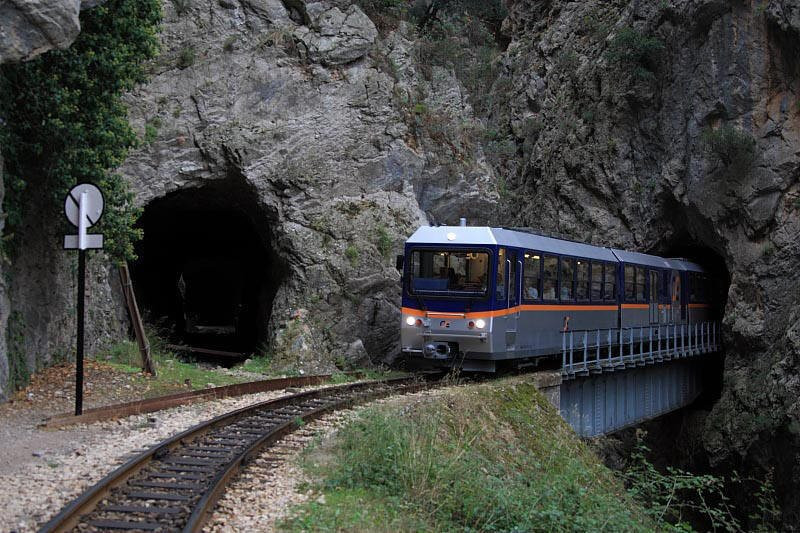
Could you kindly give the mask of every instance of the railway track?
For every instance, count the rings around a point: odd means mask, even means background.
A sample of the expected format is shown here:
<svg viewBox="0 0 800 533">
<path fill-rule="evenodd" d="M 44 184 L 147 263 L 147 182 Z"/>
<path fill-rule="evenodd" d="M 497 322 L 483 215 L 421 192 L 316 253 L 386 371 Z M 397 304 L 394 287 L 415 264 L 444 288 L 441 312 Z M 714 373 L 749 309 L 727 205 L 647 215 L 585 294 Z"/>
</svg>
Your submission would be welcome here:
<svg viewBox="0 0 800 533">
<path fill-rule="evenodd" d="M 313 420 L 327 413 L 371 400 L 395 394 L 416 391 L 428 387 L 430 383 L 414 378 L 405 377 L 396 379 L 335 386 L 291 395 L 260 403 L 225 414 L 191 428 L 152 447 L 126 462 L 68 505 L 40 529 L 40 533 L 71 531 L 175 531 L 192 532 L 199 531 L 228 483 L 248 461 L 307 421 Z"/>
</svg>

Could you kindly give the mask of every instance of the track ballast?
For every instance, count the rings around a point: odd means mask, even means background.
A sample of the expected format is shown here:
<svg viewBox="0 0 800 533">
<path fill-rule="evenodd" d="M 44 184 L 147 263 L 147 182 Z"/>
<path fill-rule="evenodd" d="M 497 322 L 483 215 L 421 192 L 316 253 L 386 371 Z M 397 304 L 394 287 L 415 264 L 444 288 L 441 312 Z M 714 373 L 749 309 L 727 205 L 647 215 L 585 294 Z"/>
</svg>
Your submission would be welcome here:
<svg viewBox="0 0 800 533">
<path fill-rule="evenodd" d="M 370 382 L 329 387 L 282 397 L 230 412 L 198 425 L 152 447 L 125 463 L 67 506 L 40 529 L 40 533 L 67 531 L 173 531 L 194 532 L 200 530 L 229 481 L 235 477 L 242 465 L 304 423 L 330 412 L 382 397 L 419 390 L 428 385 L 414 378 L 399 378 L 391 380 Z"/>
</svg>

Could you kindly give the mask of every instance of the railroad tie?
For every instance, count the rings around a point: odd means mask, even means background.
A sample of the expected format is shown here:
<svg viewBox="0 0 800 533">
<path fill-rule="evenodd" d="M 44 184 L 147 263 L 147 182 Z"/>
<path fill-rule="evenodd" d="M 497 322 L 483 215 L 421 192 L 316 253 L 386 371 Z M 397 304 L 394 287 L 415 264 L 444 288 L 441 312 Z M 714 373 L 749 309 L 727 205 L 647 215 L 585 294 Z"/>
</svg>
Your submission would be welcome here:
<svg viewBox="0 0 800 533">
<path fill-rule="evenodd" d="M 98 511 L 105 512 L 128 513 L 153 514 L 170 515 L 184 513 L 185 509 L 174 507 L 142 506 L 124 505 L 106 505 L 98 507 Z"/>
<path fill-rule="evenodd" d="M 151 500 L 185 501 L 189 501 L 193 499 L 193 496 L 163 493 L 140 491 L 134 491 L 126 493 L 126 496 L 132 499 Z"/>
<path fill-rule="evenodd" d="M 91 520 L 88 525 L 104 530 L 110 529 L 127 530 L 132 530 L 136 529 L 140 530 L 153 531 L 158 530 L 163 528 L 163 524 L 137 521 L 109 520 Z"/>
</svg>

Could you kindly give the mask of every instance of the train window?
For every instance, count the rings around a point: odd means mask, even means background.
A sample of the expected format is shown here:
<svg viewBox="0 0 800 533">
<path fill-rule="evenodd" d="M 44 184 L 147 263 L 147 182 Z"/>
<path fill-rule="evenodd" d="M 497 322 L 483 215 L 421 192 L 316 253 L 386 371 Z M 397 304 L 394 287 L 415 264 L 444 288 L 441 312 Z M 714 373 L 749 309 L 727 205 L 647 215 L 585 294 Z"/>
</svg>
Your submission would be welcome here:
<svg viewBox="0 0 800 533">
<path fill-rule="evenodd" d="M 660 299 L 660 277 L 659 272 L 650 269 L 649 273 L 650 279 L 649 298 L 649 302 L 652 304 L 658 303 Z"/>
<path fill-rule="evenodd" d="M 489 254 L 485 251 L 455 251 L 429 250 L 413 250 L 410 257 L 410 293 L 415 294 L 426 294 L 437 295 L 478 297 L 487 295 L 487 277 L 489 262 Z"/>
<path fill-rule="evenodd" d="M 509 273 L 509 296 L 508 303 L 513 306 L 517 305 L 518 276 L 517 271 L 518 265 L 517 252 L 509 249 L 508 254 L 508 259 L 510 260 Z"/>
<path fill-rule="evenodd" d="M 646 296 L 645 288 L 646 282 L 645 273 L 645 269 L 642 267 L 636 267 L 636 301 L 645 301 L 645 294 Z"/>
<path fill-rule="evenodd" d="M 631 265 L 625 265 L 624 270 L 625 301 L 633 301 L 635 297 L 636 290 L 635 267 Z"/>
<path fill-rule="evenodd" d="M 585 260 L 578 260 L 576 268 L 576 289 L 575 293 L 578 300 L 586 301 L 589 297 L 589 262 Z"/>
<path fill-rule="evenodd" d="M 573 286 L 574 282 L 575 260 L 571 258 L 561 258 L 560 285 L 560 300 L 572 300 L 574 297 L 574 293 Z"/>
<path fill-rule="evenodd" d="M 689 302 L 697 302 L 697 278 L 695 272 L 690 272 L 688 276 L 689 288 Z"/>
<path fill-rule="evenodd" d="M 616 289 L 617 269 L 617 265 L 612 263 L 604 263 L 604 287 L 603 296 L 606 301 L 616 301 L 617 295 Z"/>
<path fill-rule="evenodd" d="M 501 301 L 506 300 L 506 287 L 505 283 L 506 261 L 505 248 L 499 248 L 498 252 L 497 269 L 495 294 L 496 300 Z"/>
<path fill-rule="evenodd" d="M 544 256 L 543 261 L 543 285 L 542 294 L 544 299 L 552 300 L 556 300 L 556 291 L 558 267 L 558 260 L 556 257 L 548 256 Z"/>
<path fill-rule="evenodd" d="M 602 300 L 603 264 L 596 262 L 591 262 L 591 299 L 594 301 L 598 301 Z"/>
<path fill-rule="evenodd" d="M 532 252 L 525 252 L 524 257 L 523 282 L 523 299 L 528 300 L 538 300 L 541 294 L 540 277 L 541 259 L 539 255 Z"/>
</svg>

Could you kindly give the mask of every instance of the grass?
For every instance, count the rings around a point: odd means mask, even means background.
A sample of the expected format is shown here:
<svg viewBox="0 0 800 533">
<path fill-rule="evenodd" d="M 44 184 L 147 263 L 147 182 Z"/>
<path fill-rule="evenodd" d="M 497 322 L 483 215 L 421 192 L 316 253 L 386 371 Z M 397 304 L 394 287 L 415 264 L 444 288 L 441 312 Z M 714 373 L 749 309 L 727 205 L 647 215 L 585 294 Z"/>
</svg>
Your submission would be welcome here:
<svg viewBox="0 0 800 533">
<path fill-rule="evenodd" d="M 181 359 L 175 354 L 164 347 L 164 341 L 157 336 L 150 334 L 151 352 L 157 371 L 157 377 L 152 377 L 141 374 L 140 356 L 137 344 L 131 341 L 124 341 L 117 343 L 99 357 L 117 370 L 129 374 L 139 374 L 136 379 L 147 385 L 146 397 L 168 394 L 180 390 L 208 388 L 209 384 L 220 386 L 252 381 L 285 375 L 285 372 L 277 372 L 272 364 L 273 360 L 269 355 L 253 356 L 236 368 L 248 373 L 227 373 L 214 368 L 206 368 L 194 362 L 188 362 Z M 340 384 L 365 379 L 370 380 L 385 379 L 402 375 L 402 373 L 365 370 L 358 376 L 341 373 L 332 374 L 330 384 Z M 262 376 L 252 376 L 258 373 Z"/>
<path fill-rule="evenodd" d="M 148 382 L 148 394 L 153 396 L 170 393 L 178 389 L 185 390 L 189 388 L 193 390 L 206 388 L 211 384 L 219 386 L 251 381 L 253 379 L 246 376 L 224 374 L 214 369 L 204 368 L 195 363 L 182 361 L 173 353 L 161 347 L 161 341 L 151 338 L 152 345 L 151 352 L 157 371 L 157 378 L 141 375 L 136 378 Z M 140 356 L 136 343 L 129 341 L 123 341 L 113 346 L 105 355 L 105 358 L 110 365 L 120 371 L 133 374 L 141 373 Z"/>
<path fill-rule="evenodd" d="M 320 496 L 296 508 L 280 528 L 290 531 L 578 531 L 595 530 L 650 531 L 655 526 L 645 512 L 629 497 L 620 481 L 581 443 L 532 384 L 509 379 L 500 385 L 473 387 L 409 406 L 371 408 L 342 429 L 334 442 L 316 446 L 304 455 L 303 466 L 318 481 L 311 487 Z"/>
</svg>

